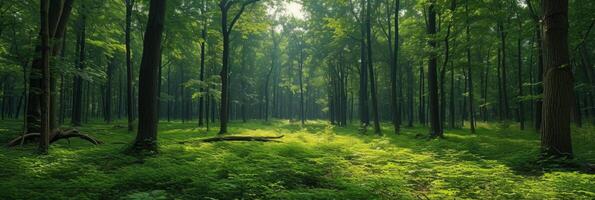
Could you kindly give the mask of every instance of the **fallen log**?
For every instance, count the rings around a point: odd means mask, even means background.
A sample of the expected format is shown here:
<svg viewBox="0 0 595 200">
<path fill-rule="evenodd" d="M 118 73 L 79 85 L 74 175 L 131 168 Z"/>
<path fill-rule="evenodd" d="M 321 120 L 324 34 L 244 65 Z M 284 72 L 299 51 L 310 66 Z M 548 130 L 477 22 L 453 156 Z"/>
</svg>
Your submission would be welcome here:
<svg viewBox="0 0 595 200">
<path fill-rule="evenodd" d="M 80 131 L 76 129 L 69 129 L 67 130 L 58 130 L 50 134 L 50 144 L 51 144 L 62 139 L 77 138 L 79 138 L 87 141 L 95 145 L 98 145 L 104 143 L 93 137 L 86 134 L 80 133 Z M 40 133 L 29 133 L 24 135 L 23 135 L 16 138 L 10 141 L 7 145 L 9 147 L 13 147 L 18 145 L 22 143 L 23 142 L 30 142 L 40 137 Z"/>
<path fill-rule="evenodd" d="M 274 139 L 279 139 L 284 137 L 284 135 L 280 135 L 282 136 L 229 136 L 217 137 L 209 138 L 201 140 L 203 142 L 213 142 L 232 141 L 249 141 L 268 142 L 279 142 L 279 141 Z"/>
</svg>

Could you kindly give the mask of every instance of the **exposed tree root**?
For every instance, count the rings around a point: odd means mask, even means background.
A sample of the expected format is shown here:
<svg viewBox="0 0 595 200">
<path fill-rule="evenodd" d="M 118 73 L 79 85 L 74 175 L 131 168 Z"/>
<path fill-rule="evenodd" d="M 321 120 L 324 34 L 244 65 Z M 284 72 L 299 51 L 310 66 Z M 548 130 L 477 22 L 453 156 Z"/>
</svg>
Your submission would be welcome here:
<svg viewBox="0 0 595 200">
<path fill-rule="evenodd" d="M 280 136 L 234 136 L 214 137 L 201 140 L 203 142 L 213 142 L 232 141 L 249 141 L 268 142 L 279 142 L 279 141 L 274 139 L 279 139 L 284 137 L 284 134 Z"/>
<path fill-rule="evenodd" d="M 60 140 L 63 139 L 67 139 L 77 137 L 84 140 L 88 141 L 93 144 L 96 145 L 104 143 L 95 138 L 86 134 L 82 134 L 79 130 L 75 129 L 68 129 L 66 130 L 58 130 L 52 133 L 49 138 L 50 138 L 50 144 Z M 10 141 L 7 145 L 9 147 L 13 147 L 25 142 L 29 142 L 34 141 L 38 138 L 40 137 L 40 133 L 29 133 L 22 136 L 20 136 Z"/>
</svg>

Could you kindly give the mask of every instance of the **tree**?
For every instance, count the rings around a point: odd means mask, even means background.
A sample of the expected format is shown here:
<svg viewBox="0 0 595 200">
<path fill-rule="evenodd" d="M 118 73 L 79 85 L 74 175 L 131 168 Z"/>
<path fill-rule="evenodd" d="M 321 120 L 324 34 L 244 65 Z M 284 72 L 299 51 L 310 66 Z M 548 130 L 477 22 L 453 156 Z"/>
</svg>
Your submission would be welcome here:
<svg viewBox="0 0 595 200">
<path fill-rule="evenodd" d="M 133 129 L 134 116 L 133 111 L 133 88 L 132 84 L 133 78 L 133 68 L 131 58 L 131 29 L 132 15 L 132 11 L 134 4 L 134 0 L 125 0 L 126 6 L 126 23 L 125 38 L 126 52 L 127 80 L 126 84 L 127 90 L 127 111 L 128 127 L 128 131 L 132 131 Z"/>
<path fill-rule="evenodd" d="M 543 43 L 544 77 L 543 111 L 541 129 L 541 147 L 545 155 L 573 157 L 570 129 L 571 110 L 574 102 L 573 98 L 574 92 L 572 68 L 570 64 L 568 42 L 568 0 L 541 0 L 541 7 L 544 18 L 542 27 Z"/>
<path fill-rule="evenodd" d="M 140 67 L 139 82 L 139 102 L 138 100 L 139 121 L 136 139 L 133 145 L 133 149 L 137 151 L 142 150 L 156 150 L 157 146 L 157 139 L 158 113 L 157 109 L 158 71 L 160 66 L 162 33 L 164 28 L 165 12 L 166 0 L 151 0 L 149 12 L 149 17 L 144 37 L 143 53 Z"/>
<path fill-rule="evenodd" d="M 81 7 L 82 13 L 77 23 L 77 44 L 78 58 L 76 64 L 77 70 L 81 73 L 85 69 L 86 49 L 86 20 L 85 7 L 83 4 Z M 82 122 L 83 104 L 83 79 L 80 74 L 78 75 L 75 75 L 73 82 L 73 104 L 71 121 L 72 125 L 77 126 L 81 126 Z"/>
<path fill-rule="evenodd" d="M 50 112 L 50 78 L 49 61 L 50 57 L 49 32 L 49 21 L 48 17 L 49 7 L 49 0 L 41 0 L 40 13 L 40 22 L 41 28 L 40 32 L 41 50 L 41 55 L 42 81 L 42 88 L 43 90 L 41 98 L 41 128 L 39 144 L 39 151 L 44 154 L 48 152 L 49 143 L 50 127 Z"/>
<path fill-rule="evenodd" d="M 437 137 L 443 137 L 443 134 L 440 123 L 439 103 L 437 87 L 437 56 L 435 52 L 436 46 L 435 36 L 436 34 L 436 13 L 435 2 L 431 0 L 428 10 L 428 16 L 427 33 L 430 35 L 430 39 L 428 43 L 431 49 L 429 54 L 428 67 L 428 82 L 429 90 L 430 98 L 429 96 L 430 119 L 431 130 L 430 131 L 430 137 L 434 138 Z"/>
<path fill-rule="evenodd" d="M 222 68 L 220 73 L 221 79 L 221 95 L 220 120 L 220 129 L 219 134 L 223 134 L 227 133 L 227 127 L 229 111 L 229 84 L 228 80 L 229 76 L 229 66 L 230 44 L 230 35 L 235 25 L 245 10 L 248 5 L 258 2 L 260 0 L 247 0 L 243 1 L 237 0 L 221 0 L 219 4 L 221 11 L 221 27 L 223 38 L 223 43 Z M 233 5 L 240 3 L 240 9 L 234 16 L 230 22 L 228 22 L 228 14 Z"/>
<path fill-rule="evenodd" d="M 394 129 L 396 134 L 399 134 L 400 130 L 400 123 L 401 119 L 400 110 L 398 102 L 399 100 L 397 90 L 398 90 L 397 85 L 397 70 L 398 66 L 399 44 L 399 20 L 400 0 L 395 0 L 395 8 L 394 12 L 395 16 L 394 22 L 395 24 L 394 49 L 394 53 L 391 47 L 391 36 L 390 13 L 388 16 L 388 33 L 389 49 L 391 61 L 391 70 L 390 74 L 391 88 L 391 104 L 393 115 L 393 123 Z"/>
<path fill-rule="evenodd" d="M 475 133 L 475 122 L 474 103 L 472 75 L 473 75 L 472 71 L 471 56 L 471 41 L 469 15 L 469 9 L 468 11 L 469 4 L 469 0 L 466 0 L 465 10 L 466 14 L 466 32 L 467 46 L 466 50 L 468 74 L 467 76 L 468 78 L 468 90 L 469 96 L 468 94 L 469 100 L 469 118 L 470 128 L 472 133 Z"/>
<path fill-rule="evenodd" d="M 367 51 L 368 63 L 367 61 L 368 66 L 370 81 L 371 96 L 372 100 L 372 114 L 374 118 L 374 130 L 376 134 L 381 134 L 380 122 L 378 110 L 378 104 L 376 86 L 376 81 L 374 72 L 374 68 L 372 56 L 372 35 L 371 14 L 372 10 L 371 1 L 373 0 L 367 0 L 366 19 L 366 31 Z"/>
</svg>

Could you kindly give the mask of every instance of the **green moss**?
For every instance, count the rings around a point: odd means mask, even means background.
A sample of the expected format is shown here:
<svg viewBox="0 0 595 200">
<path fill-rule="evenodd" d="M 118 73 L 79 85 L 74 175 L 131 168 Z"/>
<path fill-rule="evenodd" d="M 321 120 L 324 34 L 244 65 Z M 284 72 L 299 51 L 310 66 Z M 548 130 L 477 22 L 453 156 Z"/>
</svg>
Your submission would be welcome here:
<svg viewBox="0 0 595 200">
<path fill-rule="evenodd" d="M 104 141 L 103 145 L 93 146 L 77 139 L 59 142 L 51 146 L 49 155 L 40 156 L 34 153 L 35 145 L 0 150 L 0 199 L 420 199 L 595 199 L 595 176 L 573 168 L 545 165 L 538 163 L 539 147 L 538 135 L 531 131 L 518 131 L 515 126 L 505 127 L 495 124 L 480 124 L 474 136 L 464 129 L 445 131 L 446 138 L 441 140 L 416 139 L 416 135 L 428 133 L 425 127 L 404 128 L 402 135 L 391 134 L 387 123 L 384 130 L 386 136 L 361 135 L 357 125 L 345 128 L 332 126 L 322 121 L 310 121 L 305 128 L 287 121 L 231 123 L 230 132 L 241 135 L 285 135 L 281 143 L 237 142 L 202 143 L 197 140 L 215 135 L 216 130 L 197 129 L 193 123 L 184 124 L 179 122 L 161 123 L 159 136 L 160 154 L 142 157 L 128 155 L 123 153 L 135 136 L 123 128 L 97 123 L 87 125 L 82 130 Z M 593 127 L 575 129 L 573 135 L 576 157 L 572 163 L 595 163 Z M 0 126 L 0 139 L 5 142 L 18 134 L 19 122 L 3 122 Z"/>
</svg>

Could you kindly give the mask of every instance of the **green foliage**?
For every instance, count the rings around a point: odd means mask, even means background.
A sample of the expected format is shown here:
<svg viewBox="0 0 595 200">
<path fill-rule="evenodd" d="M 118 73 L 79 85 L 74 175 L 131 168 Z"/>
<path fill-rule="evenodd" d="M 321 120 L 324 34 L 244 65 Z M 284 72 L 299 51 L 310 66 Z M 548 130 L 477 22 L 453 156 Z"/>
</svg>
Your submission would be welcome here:
<svg viewBox="0 0 595 200">
<path fill-rule="evenodd" d="M 575 161 L 549 160 L 537 162 L 539 153 L 538 135 L 529 130 L 524 132 L 494 124 L 479 124 L 477 135 L 470 135 L 467 130 L 447 130 L 445 140 L 419 140 L 414 135 L 427 133 L 424 127 L 405 128 L 400 136 L 389 134 L 383 137 L 359 134 L 356 126 L 342 128 L 333 126 L 321 121 L 308 121 L 305 127 L 285 121 L 275 121 L 267 124 L 259 122 L 231 124 L 229 132 L 244 135 L 266 136 L 285 134 L 280 143 L 238 142 L 203 143 L 197 140 L 216 135 L 216 130 L 205 132 L 194 125 L 175 122 L 160 124 L 160 154 L 140 157 L 127 155 L 122 152 L 134 138 L 122 128 L 96 123 L 82 129 L 107 143 L 96 147 L 74 138 L 70 144 L 64 140 L 52 145 L 50 155 L 38 156 L 32 153 L 35 145 L 12 149 L 0 148 L 0 189 L 0 199 L 173 199 L 420 199 L 590 199 L 595 198 L 595 176 L 571 166 L 595 161 L 595 153 L 592 146 L 593 127 L 574 130 L 576 157 Z M 6 121 L 0 125 L 0 140 L 5 141 L 18 134 L 18 121 Z"/>
</svg>

